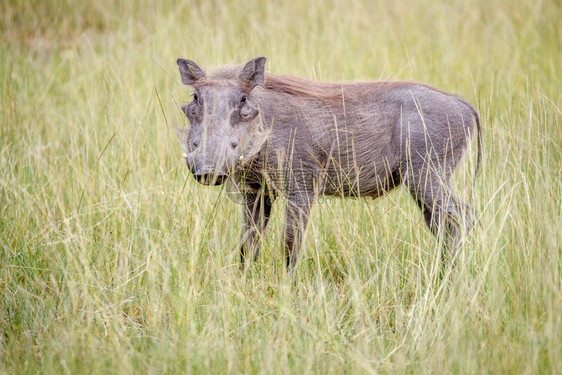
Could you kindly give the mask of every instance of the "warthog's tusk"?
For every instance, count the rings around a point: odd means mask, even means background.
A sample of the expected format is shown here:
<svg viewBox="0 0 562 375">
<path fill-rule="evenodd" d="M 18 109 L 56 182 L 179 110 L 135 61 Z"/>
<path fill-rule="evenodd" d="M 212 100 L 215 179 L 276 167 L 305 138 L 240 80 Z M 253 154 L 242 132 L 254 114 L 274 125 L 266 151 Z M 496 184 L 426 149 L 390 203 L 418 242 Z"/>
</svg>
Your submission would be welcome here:
<svg viewBox="0 0 562 375">
<path fill-rule="evenodd" d="M 239 156 L 239 161 L 241 162 L 243 160 L 244 156 L 242 155 Z"/>
<path fill-rule="evenodd" d="M 184 153 L 181 155 L 185 158 L 187 158 L 188 155 L 185 153 Z"/>
</svg>

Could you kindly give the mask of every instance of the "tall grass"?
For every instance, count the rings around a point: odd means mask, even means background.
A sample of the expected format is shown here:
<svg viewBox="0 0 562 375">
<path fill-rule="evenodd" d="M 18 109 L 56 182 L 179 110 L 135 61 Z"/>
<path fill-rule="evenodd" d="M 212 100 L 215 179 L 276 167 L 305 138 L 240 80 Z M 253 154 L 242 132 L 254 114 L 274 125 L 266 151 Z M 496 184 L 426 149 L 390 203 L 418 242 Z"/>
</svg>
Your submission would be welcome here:
<svg viewBox="0 0 562 375">
<path fill-rule="evenodd" d="M 558 1 L 450 0 L 430 5 L 414 1 L 197 1 L 97 2 L 1 0 L 0 25 L 0 373 L 193 373 L 343 373 L 414 372 L 471 373 L 562 373 L 562 182 L 561 7 Z M 242 212 L 221 190 L 199 186 L 185 168 L 173 126 L 186 124 L 178 106 L 187 100 L 189 89 L 181 85 L 174 59 L 184 55 L 208 67 L 244 61 L 259 55 L 268 56 L 268 71 L 325 80 L 384 79 L 422 81 L 467 98 L 480 109 L 484 131 L 484 169 L 472 189 L 474 151 L 455 177 L 455 185 L 479 212 L 479 224 L 463 245 L 459 266 L 446 282 L 438 282 L 439 259 L 436 242 L 406 190 L 399 189 L 379 200 L 327 200 L 315 206 L 294 277 L 286 276 L 280 244 L 283 207 L 276 206 L 260 259 L 246 275 L 239 272 L 237 246 Z"/>
</svg>

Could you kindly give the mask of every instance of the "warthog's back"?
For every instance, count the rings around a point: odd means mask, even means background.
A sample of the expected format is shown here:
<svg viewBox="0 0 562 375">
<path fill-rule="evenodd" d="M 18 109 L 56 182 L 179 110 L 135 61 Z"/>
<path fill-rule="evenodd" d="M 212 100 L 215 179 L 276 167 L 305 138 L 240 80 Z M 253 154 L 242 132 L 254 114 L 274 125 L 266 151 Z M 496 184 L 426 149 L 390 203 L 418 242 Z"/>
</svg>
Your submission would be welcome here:
<svg viewBox="0 0 562 375">
<path fill-rule="evenodd" d="M 407 82 L 368 82 L 330 83 L 316 82 L 290 77 L 268 76 L 264 87 L 257 87 L 253 92 L 260 106 L 263 120 L 272 130 L 266 155 L 275 170 L 279 170 L 280 154 L 285 167 L 290 166 L 292 175 L 299 174 L 303 188 L 310 188 L 304 179 L 314 180 L 316 193 L 331 195 L 359 195 L 378 196 L 401 182 L 401 171 L 412 161 L 411 154 L 422 154 L 444 168 L 453 168 L 458 161 L 473 131 L 475 111 L 467 102 L 456 96 L 450 95 L 425 85 Z"/>
</svg>

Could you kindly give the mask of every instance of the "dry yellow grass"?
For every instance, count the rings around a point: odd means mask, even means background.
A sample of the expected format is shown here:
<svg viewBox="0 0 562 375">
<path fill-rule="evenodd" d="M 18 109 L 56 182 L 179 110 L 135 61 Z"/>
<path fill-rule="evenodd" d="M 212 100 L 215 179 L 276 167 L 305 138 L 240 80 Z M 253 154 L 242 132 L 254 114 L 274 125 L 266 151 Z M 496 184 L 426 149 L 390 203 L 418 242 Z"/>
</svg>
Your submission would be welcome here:
<svg viewBox="0 0 562 375">
<path fill-rule="evenodd" d="M 426 372 L 457 373 L 562 373 L 562 182 L 561 7 L 558 1 L 450 0 L 430 5 L 412 1 L 284 1 L 278 2 L 172 1 L 125 2 L 1 1 L 0 29 L 0 373 L 347 373 Z M 484 171 L 471 189 L 472 156 L 454 182 L 480 213 L 479 225 L 464 245 L 462 258 L 451 282 L 438 283 L 436 243 L 408 194 L 400 189 L 380 200 L 329 200 L 315 207 L 294 278 L 286 277 L 279 243 L 282 209 L 277 206 L 261 258 L 245 276 L 238 271 L 236 250 L 241 212 L 220 190 L 198 186 L 183 165 L 173 126 L 186 123 L 178 108 L 190 91 L 180 84 L 175 59 L 184 55 L 208 67 L 243 61 L 259 55 L 268 56 L 268 71 L 325 80 L 398 79 L 421 81 L 465 97 L 478 106 L 484 127 Z"/>
</svg>

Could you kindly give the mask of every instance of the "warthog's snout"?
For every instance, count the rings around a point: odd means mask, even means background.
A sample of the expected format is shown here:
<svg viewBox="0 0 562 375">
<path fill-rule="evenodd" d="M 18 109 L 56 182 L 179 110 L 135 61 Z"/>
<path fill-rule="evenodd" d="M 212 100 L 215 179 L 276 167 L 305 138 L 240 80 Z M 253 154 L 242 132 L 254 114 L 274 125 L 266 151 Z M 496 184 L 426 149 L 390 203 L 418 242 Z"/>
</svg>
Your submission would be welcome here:
<svg viewBox="0 0 562 375">
<path fill-rule="evenodd" d="M 195 179 L 200 183 L 206 185 L 213 185 L 218 186 L 225 182 L 228 177 L 227 170 L 222 170 L 226 168 L 214 168 L 207 166 L 198 166 L 196 160 L 188 156 L 186 158 L 186 163 L 192 174 Z"/>
<path fill-rule="evenodd" d="M 196 180 L 200 183 L 206 185 L 213 185 L 217 186 L 222 184 L 225 182 L 228 177 L 226 174 L 222 174 L 216 173 L 212 171 L 207 171 L 209 172 L 194 172 L 193 175 Z"/>
</svg>

